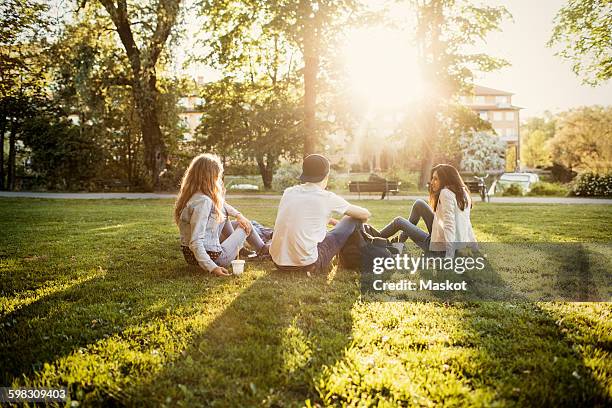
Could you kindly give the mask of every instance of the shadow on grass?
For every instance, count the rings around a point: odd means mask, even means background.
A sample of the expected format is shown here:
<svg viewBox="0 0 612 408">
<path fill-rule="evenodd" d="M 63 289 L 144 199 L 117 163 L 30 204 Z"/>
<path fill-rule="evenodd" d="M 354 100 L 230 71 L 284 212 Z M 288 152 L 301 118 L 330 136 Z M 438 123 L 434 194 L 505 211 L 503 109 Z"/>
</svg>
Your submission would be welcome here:
<svg viewBox="0 0 612 408">
<path fill-rule="evenodd" d="M 352 324 L 351 309 L 359 294 L 357 286 L 329 280 L 324 276 L 310 277 L 273 271 L 265 274 L 246 289 L 201 333 L 193 337 L 190 346 L 161 372 L 144 383 L 136 384 L 126 393 L 131 396 L 130 404 L 157 406 L 164 403 L 173 406 L 206 406 L 303 405 L 305 400 L 319 400 L 316 381 L 324 366 L 332 364 L 340 358 L 349 343 Z M 335 280 L 355 280 L 354 272 L 340 271 Z"/>
<path fill-rule="evenodd" d="M 105 389 L 95 382 L 105 382 L 102 374 L 94 381 L 95 374 L 87 372 L 88 368 L 81 366 L 51 367 L 65 357 L 82 354 L 84 360 L 94 354 L 112 353 L 109 347 L 103 344 L 111 339 L 114 343 L 127 345 L 130 353 L 148 352 L 155 347 L 151 343 L 159 340 L 159 333 L 149 333 L 160 320 L 170 321 L 196 313 L 203 294 L 224 290 L 232 282 L 203 277 L 201 272 L 185 265 L 183 261 L 152 265 L 150 261 L 131 269 L 121 263 L 130 258 L 124 254 L 115 256 L 110 260 L 116 264 L 108 270 L 94 270 L 58 284 L 45 287 L 31 299 L 26 299 L 14 309 L 0 318 L 2 333 L 0 337 L 0 384 L 15 384 L 49 382 L 56 385 L 68 385 L 65 381 L 75 381 L 70 388 L 81 396 L 98 388 L 93 400 L 104 400 Z M 112 368 L 129 378 L 138 367 L 130 367 L 129 355 L 117 353 L 114 361 L 102 363 L 118 366 Z M 64 274 L 61 269 L 53 271 L 59 278 Z M 72 277 L 74 271 L 66 269 L 65 274 Z M 27 291 L 21 296 L 33 295 L 35 291 Z M 109 369 L 100 367 L 100 372 Z"/>
<path fill-rule="evenodd" d="M 594 363 L 590 360 L 596 347 L 595 355 L 609 353 L 609 345 L 602 344 L 603 339 L 596 336 L 591 338 L 586 333 L 573 333 L 563 320 L 568 316 L 554 312 L 554 306 L 560 303 L 534 302 L 530 294 L 515 291 L 516 286 L 507 283 L 508 271 L 500 273 L 487 261 L 487 266 L 496 282 L 501 282 L 500 289 L 513 301 L 478 301 L 459 304 L 465 309 L 460 323 L 466 333 L 466 343 L 478 350 L 472 361 L 450 362 L 474 388 L 484 387 L 493 391 L 496 396 L 490 403 L 498 403 L 502 400 L 522 406 L 612 406 L 612 398 L 605 379 L 609 374 L 604 362 Z M 594 283 L 594 275 L 600 279 L 602 271 L 593 272 L 592 265 L 607 265 L 601 255 L 589 251 L 581 244 L 566 245 L 538 245 L 544 260 L 558 260 L 539 272 L 552 271 L 549 278 L 559 300 L 583 302 L 601 298 Z M 532 285 L 540 285 L 543 281 L 533 280 Z M 576 325 L 573 330 L 582 331 L 581 325 Z"/>
</svg>

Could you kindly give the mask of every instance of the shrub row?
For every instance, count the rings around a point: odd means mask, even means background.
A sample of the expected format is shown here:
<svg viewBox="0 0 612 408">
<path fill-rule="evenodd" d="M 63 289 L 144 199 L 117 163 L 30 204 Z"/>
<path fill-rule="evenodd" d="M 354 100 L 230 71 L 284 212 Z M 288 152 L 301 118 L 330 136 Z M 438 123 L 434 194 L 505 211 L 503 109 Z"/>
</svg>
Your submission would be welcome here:
<svg viewBox="0 0 612 408">
<path fill-rule="evenodd" d="M 612 173 L 604 174 L 603 175 L 592 173 L 582 173 L 573 181 L 572 186 L 571 194 L 575 196 L 602 197 L 612 197 Z"/>
</svg>

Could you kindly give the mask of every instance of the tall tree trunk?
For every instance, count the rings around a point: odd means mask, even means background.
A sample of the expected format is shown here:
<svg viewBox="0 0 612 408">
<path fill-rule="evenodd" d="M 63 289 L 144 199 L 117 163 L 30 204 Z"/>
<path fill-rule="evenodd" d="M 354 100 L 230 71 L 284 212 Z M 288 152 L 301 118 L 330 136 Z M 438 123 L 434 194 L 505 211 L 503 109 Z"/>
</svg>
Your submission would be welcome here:
<svg viewBox="0 0 612 408">
<path fill-rule="evenodd" d="M 425 119 L 428 124 L 425 128 L 427 130 L 422 138 L 422 144 L 421 151 L 422 155 L 420 168 L 419 183 L 419 188 L 425 188 L 430 180 L 430 175 L 433 165 L 434 153 L 433 149 L 437 136 L 437 124 L 434 112 L 428 111 Z"/>
<path fill-rule="evenodd" d="M 15 182 L 16 146 L 16 135 L 15 122 L 11 121 L 10 131 L 9 138 L 9 155 L 8 159 L 7 186 L 9 191 L 13 191 L 15 187 Z"/>
<path fill-rule="evenodd" d="M 304 71 L 304 156 L 311 154 L 316 152 L 318 145 L 316 130 L 316 86 L 318 67 L 319 62 L 316 47 L 314 23 L 312 18 L 308 18 L 305 29 L 304 48 L 304 56 L 305 60 Z"/>
<path fill-rule="evenodd" d="M 163 139 L 161 129 L 159 122 L 159 114 L 157 106 L 157 90 L 155 86 L 155 77 L 153 76 L 148 81 L 140 82 L 135 82 L 133 87 L 134 93 L 134 98 L 140 122 L 140 127 L 142 135 L 144 148 L 144 161 L 147 174 L 147 189 L 152 190 L 159 186 L 159 175 L 162 169 L 162 166 L 165 161 L 165 150 L 163 144 Z"/>
<path fill-rule="evenodd" d="M 140 120 L 140 125 L 144 147 L 144 162 L 146 170 L 148 189 L 153 189 L 159 186 L 159 176 L 166 154 L 159 122 L 158 105 L 158 92 L 156 86 L 156 76 L 155 67 L 178 16 L 181 5 L 181 0 L 166 0 L 157 2 L 156 13 L 156 24 L 153 34 L 147 39 L 147 43 L 140 49 L 135 41 L 130 20 L 137 12 L 128 13 L 127 1 L 99 0 L 108 13 L 115 26 L 120 39 L 125 49 L 132 71 L 133 77 L 132 86 L 135 104 Z"/>
<path fill-rule="evenodd" d="M 268 190 L 272 188 L 273 176 L 275 170 L 276 164 L 276 160 L 270 153 L 265 155 L 257 155 L 256 159 L 260 173 L 265 189 Z M 267 155 L 267 160 L 265 159 Z"/>
<path fill-rule="evenodd" d="M 0 124 L 0 190 L 5 190 L 5 182 L 4 161 L 4 138 L 6 127 L 6 122 L 3 118 Z"/>
<path fill-rule="evenodd" d="M 430 95 L 426 98 L 424 115 L 425 131 L 422 137 L 422 155 L 419 182 L 419 187 L 424 188 L 429 181 L 434 159 L 434 149 L 437 145 L 439 127 L 437 113 L 440 105 L 439 101 L 440 83 L 441 79 L 437 74 L 440 70 L 443 51 L 440 39 L 444 4 L 443 0 L 432 0 L 419 4 L 419 16 L 418 21 L 419 27 L 417 37 L 419 56 L 426 82 L 430 85 Z"/>
</svg>

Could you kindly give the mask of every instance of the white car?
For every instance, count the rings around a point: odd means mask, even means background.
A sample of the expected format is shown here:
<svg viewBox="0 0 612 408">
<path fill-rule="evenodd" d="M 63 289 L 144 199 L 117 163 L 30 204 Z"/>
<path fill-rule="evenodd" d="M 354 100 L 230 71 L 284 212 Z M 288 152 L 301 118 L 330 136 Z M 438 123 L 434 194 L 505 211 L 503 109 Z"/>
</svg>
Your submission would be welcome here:
<svg viewBox="0 0 612 408">
<path fill-rule="evenodd" d="M 525 194 L 530 191 L 533 184 L 539 182 L 539 176 L 534 173 L 505 173 L 496 181 L 496 186 L 498 186 L 499 190 L 503 190 L 512 184 L 516 184 L 520 186 Z M 498 190 L 496 187 L 496 191 Z"/>
</svg>

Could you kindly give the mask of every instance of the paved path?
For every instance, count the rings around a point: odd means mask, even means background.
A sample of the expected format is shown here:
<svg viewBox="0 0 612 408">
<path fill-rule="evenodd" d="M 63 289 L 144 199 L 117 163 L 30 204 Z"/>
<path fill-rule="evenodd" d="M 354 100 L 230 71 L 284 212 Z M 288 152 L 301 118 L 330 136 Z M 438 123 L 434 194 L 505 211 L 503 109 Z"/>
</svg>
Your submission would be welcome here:
<svg viewBox="0 0 612 408">
<path fill-rule="evenodd" d="M 0 198 L 13 197 L 39 198 L 60 199 L 166 199 L 175 198 L 176 194 L 166 193 L 57 193 L 35 192 L 10 192 L 0 191 Z M 496 203 L 512 203 L 529 204 L 533 203 L 542 204 L 601 204 L 612 205 L 612 199 L 579 198 L 573 197 L 492 197 L 491 202 Z M 248 198 L 271 199 L 279 199 L 281 195 L 247 194 L 229 194 L 227 198 Z M 414 200 L 418 198 L 426 198 L 426 196 L 391 196 L 389 200 Z M 358 201 L 358 195 L 343 195 L 346 199 Z M 378 197 L 373 195 L 371 196 L 362 196 L 362 199 L 375 199 Z M 478 197 L 474 197 L 474 201 L 480 201 Z"/>
</svg>

